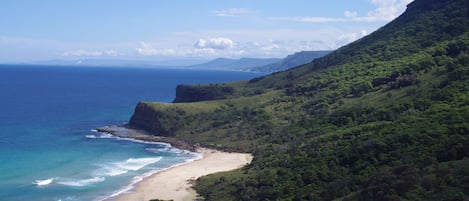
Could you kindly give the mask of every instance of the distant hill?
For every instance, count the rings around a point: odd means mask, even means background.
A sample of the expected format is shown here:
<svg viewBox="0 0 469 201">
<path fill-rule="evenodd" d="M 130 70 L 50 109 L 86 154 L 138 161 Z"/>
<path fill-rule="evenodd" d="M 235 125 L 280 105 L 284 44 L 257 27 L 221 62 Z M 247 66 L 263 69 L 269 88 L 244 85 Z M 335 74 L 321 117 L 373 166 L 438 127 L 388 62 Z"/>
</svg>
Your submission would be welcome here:
<svg viewBox="0 0 469 201">
<path fill-rule="evenodd" d="M 332 51 L 300 51 L 302 52 L 297 52 L 292 55 L 289 55 L 285 58 L 281 60 L 274 63 L 269 64 L 252 68 L 252 71 L 268 72 L 272 72 L 283 71 L 289 69 L 293 67 L 299 66 L 310 62 L 317 58 L 321 57 L 331 52 Z"/>
<path fill-rule="evenodd" d="M 266 72 L 274 72 L 286 70 L 290 68 L 305 64 L 310 62 L 315 59 L 324 56 L 332 51 L 301 51 L 288 56 L 282 59 L 274 58 L 261 59 L 259 58 L 244 58 L 238 59 L 218 58 L 208 62 L 200 64 L 190 66 L 186 66 L 187 68 L 200 69 L 234 70 L 253 71 Z"/>
<path fill-rule="evenodd" d="M 282 71 L 297 66 L 311 62 L 314 59 L 325 55 L 331 51 L 301 51 L 282 59 L 276 58 L 243 58 L 239 59 L 219 58 L 209 61 L 205 60 L 189 59 L 155 61 L 149 60 L 134 60 L 112 59 L 88 59 L 66 60 L 52 60 L 31 62 L 22 64 L 48 65 L 61 66 L 83 66 L 106 67 L 137 67 L 160 68 L 170 68 L 193 69 L 227 70 L 249 71 L 268 72 L 273 72 Z"/>
<path fill-rule="evenodd" d="M 279 61 L 281 60 L 277 58 L 268 58 L 264 59 L 256 58 L 246 58 L 236 59 L 222 58 L 218 58 L 211 61 L 204 63 L 190 66 L 186 66 L 186 68 L 201 69 L 205 69 L 228 70 L 237 70 L 250 71 L 252 68 L 269 64 Z"/>
</svg>

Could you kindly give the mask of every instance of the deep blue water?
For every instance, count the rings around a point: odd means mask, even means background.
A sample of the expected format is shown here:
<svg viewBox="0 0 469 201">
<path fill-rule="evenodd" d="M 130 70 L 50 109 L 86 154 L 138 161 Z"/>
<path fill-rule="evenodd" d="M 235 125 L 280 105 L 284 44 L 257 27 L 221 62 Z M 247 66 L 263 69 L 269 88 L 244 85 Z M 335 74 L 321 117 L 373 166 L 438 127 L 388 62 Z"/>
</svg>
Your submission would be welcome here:
<svg viewBox="0 0 469 201">
<path fill-rule="evenodd" d="M 191 84 L 214 83 L 250 79 L 264 74 L 257 73 L 222 71 L 190 70 L 158 69 L 70 67 L 22 66 L 0 65 L 0 200 L 94 200 L 104 198 L 128 188 L 142 177 L 156 171 L 200 157 L 197 154 L 172 148 L 165 144 L 147 144 L 112 138 L 90 138 L 95 134 L 92 129 L 106 125 L 115 124 L 119 125 L 125 123 L 131 116 L 135 106 L 140 101 L 150 101 L 171 102 L 175 96 L 176 84 Z"/>
</svg>

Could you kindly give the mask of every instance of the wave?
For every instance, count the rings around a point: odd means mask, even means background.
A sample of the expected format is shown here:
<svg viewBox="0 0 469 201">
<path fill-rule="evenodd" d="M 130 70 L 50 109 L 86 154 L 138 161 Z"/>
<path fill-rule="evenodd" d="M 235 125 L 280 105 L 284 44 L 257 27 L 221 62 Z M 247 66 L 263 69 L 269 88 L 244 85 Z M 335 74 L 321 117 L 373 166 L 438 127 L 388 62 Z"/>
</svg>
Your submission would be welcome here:
<svg viewBox="0 0 469 201">
<path fill-rule="evenodd" d="M 133 177 L 129 184 L 126 186 L 114 192 L 107 196 L 99 198 L 98 200 L 103 201 L 111 199 L 112 200 L 111 198 L 114 198 L 120 195 L 130 191 L 134 188 L 136 184 L 142 181 L 146 178 L 151 176 L 157 173 L 167 169 L 167 168 L 163 169 L 157 169 L 147 172 L 142 175 Z"/>
<path fill-rule="evenodd" d="M 156 153 L 156 154 L 164 152 L 171 152 L 171 147 L 165 147 L 163 148 L 145 148 L 145 150 L 151 153 Z"/>
<path fill-rule="evenodd" d="M 136 171 L 146 166 L 157 162 L 161 160 L 163 158 L 161 157 L 152 157 L 154 158 L 148 157 L 150 158 L 130 158 L 124 161 L 110 163 L 106 164 L 101 164 L 97 166 L 101 167 L 94 171 L 94 175 L 99 176 L 116 176 L 124 174 L 128 172 L 129 171 Z"/>
<path fill-rule="evenodd" d="M 112 139 L 128 141 L 134 142 L 136 143 L 147 144 L 162 145 L 166 147 L 172 147 L 171 144 L 163 142 L 157 142 L 141 140 L 127 137 L 119 137 L 106 132 L 100 132 L 94 129 L 90 131 L 95 133 L 96 134 L 89 135 L 85 135 L 86 138 L 95 139 L 101 139 L 99 138 L 106 139 Z"/>
<path fill-rule="evenodd" d="M 45 186 L 51 184 L 53 182 L 54 178 L 48 178 L 50 179 L 38 180 L 37 180 L 33 182 L 32 183 L 38 186 Z"/>
<path fill-rule="evenodd" d="M 108 133 L 104 133 L 98 132 L 96 134 L 90 135 L 85 135 L 86 138 L 94 139 L 101 138 L 107 139 L 111 138 L 115 138 L 116 137 Z"/>
<path fill-rule="evenodd" d="M 106 176 L 116 176 L 124 174 L 128 172 L 129 171 L 124 169 L 114 166 L 116 165 L 101 165 L 101 168 L 95 171 L 96 176 L 97 175 Z"/>
<path fill-rule="evenodd" d="M 171 147 L 171 144 L 162 142 L 155 142 L 142 140 L 131 138 L 120 137 L 116 137 L 114 136 L 115 139 L 120 140 L 129 141 L 137 143 L 145 144 L 162 145 L 167 147 Z"/>
<path fill-rule="evenodd" d="M 122 168 L 117 166 L 116 163 L 113 163 L 109 164 L 102 164 L 98 165 L 100 168 L 94 171 L 94 175 L 101 176 L 116 176 L 124 174 L 128 172 L 128 170 Z"/>
<path fill-rule="evenodd" d="M 193 162 L 201 159 L 205 156 L 204 155 L 203 153 L 190 152 L 190 154 L 191 154 L 195 157 L 187 159 L 186 159 L 184 164 L 187 163 Z"/>
<path fill-rule="evenodd" d="M 100 199 L 98 199 L 103 201 L 111 198 L 113 198 L 122 194 L 130 191 L 134 188 L 136 184 L 153 175 L 165 170 L 179 166 L 198 160 L 203 158 L 203 153 L 191 152 L 189 151 L 187 152 L 191 154 L 195 157 L 187 159 L 184 162 L 172 165 L 166 168 L 161 168 L 152 170 L 145 173 L 139 176 L 135 176 L 128 185 L 111 194 Z"/>
<path fill-rule="evenodd" d="M 56 182 L 59 184 L 69 186 L 78 187 L 87 186 L 92 184 L 101 182 L 105 181 L 105 178 L 103 177 L 92 177 L 94 178 L 78 180 L 72 179 L 65 179 L 62 181 Z"/>
<path fill-rule="evenodd" d="M 171 153 L 181 155 L 189 155 L 195 153 L 188 150 L 186 150 L 175 148 L 170 146 L 166 146 L 162 148 L 145 148 L 145 150 L 151 153 L 157 153 L 155 154 L 164 153 Z"/>
<path fill-rule="evenodd" d="M 120 162 L 115 163 L 113 164 L 120 168 L 126 170 L 130 170 L 135 171 L 140 169 L 146 166 L 157 162 L 161 160 L 163 158 L 161 157 L 151 157 L 147 158 L 129 158 L 128 160 Z"/>
</svg>

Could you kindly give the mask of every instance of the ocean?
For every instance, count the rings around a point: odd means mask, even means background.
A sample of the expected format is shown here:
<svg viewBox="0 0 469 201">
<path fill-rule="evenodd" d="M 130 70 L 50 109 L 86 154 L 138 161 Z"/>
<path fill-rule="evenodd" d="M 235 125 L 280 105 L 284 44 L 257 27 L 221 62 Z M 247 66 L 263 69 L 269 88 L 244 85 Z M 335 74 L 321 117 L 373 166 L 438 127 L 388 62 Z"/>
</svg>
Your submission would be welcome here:
<svg viewBox="0 0 469 201">
<path fill-rule="evenodd" d="M 178 84 L 199 84 L 216 83 L 250 79 L 265 74 L 246 72 L 168 69 L 123 68 L 109 67 L 85 67 L 6 65 L 0 65 L 0 200 L 45 200 L 49 201 L 54 200 L 99 200 L 116 195 L 132 188 L 135 183 L 152 174 L 175 165 L 192 161 L 201 156 L 196 153 L 177 149 L 163 143 L 148 143 L 122 139 L 96 133 L 94 128 L 110 125 L 121 125 L 126 123 L 130 118 L 138 101 L 148 101 L 171 102 L 175 97 L 175 89 Z"/>
</svg>

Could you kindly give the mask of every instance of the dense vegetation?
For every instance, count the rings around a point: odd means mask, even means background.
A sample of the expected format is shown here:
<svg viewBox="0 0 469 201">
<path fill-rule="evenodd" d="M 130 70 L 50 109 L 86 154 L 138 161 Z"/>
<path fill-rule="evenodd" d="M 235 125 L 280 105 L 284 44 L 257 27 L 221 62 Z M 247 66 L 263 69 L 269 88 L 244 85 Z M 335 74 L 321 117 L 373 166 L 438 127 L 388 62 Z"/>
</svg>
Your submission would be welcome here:
<svg viewBox="0 0 469 201">
<path fill-rule="evenodd" d="M 229 93 L 223 94 L 223 99 L 189 103 L 162 104 L 158 103 L 141 103 L 129 124 L 160 134 L 175 136 L 196 143 L 225 150 L 252 152 L 255 160 L 249 165 L 239 170 L 207 176 L 198 180 L 195 189 L 208 200 L 444 200 L 463 200 L 469 196 L 469 105 L 469 4 L 467 0 L 414 0 L 402 16 L 368 36 L 303 66 L 245 82 L 229 83 L 222 86 L 230 88 Z"/>
</svg>

